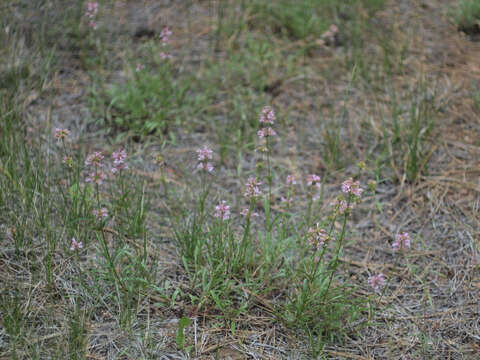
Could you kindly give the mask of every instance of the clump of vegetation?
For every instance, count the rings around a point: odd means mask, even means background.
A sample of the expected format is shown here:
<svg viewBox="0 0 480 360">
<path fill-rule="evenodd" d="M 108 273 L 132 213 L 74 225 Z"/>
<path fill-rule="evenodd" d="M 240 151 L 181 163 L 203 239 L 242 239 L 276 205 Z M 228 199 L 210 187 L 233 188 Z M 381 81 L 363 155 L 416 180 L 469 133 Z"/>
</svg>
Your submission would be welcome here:
<svg viewBox="0 0 480 360">
<path fill-rule="evenodd" d="M 460 30 L 468 34 L 475 34 L 480 33 L 480 0 L 463 0 L 459 3 L 458 8 L 455 12 L 454 17 L 458 27 Z"/>
</svg>

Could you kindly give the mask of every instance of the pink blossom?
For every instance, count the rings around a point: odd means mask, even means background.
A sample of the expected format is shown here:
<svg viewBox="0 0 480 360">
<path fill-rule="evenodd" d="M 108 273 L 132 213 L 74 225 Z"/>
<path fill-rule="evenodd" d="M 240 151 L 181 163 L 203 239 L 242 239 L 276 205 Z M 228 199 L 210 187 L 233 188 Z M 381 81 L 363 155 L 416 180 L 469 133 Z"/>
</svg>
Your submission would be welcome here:
<svg viewBox="0 0 480 360">
<path fill-rule="evenodd" d="M 321 228 L 319 223 L 317 223 L 314 227 L 310 227 L 307 233 L 307 237 L 309 241 L 309 243 L 313 246 L 318 250 L 328 241 L 329 237 L 326 231 L 322 228 Z"/>
<path fill-rule="evenodd" d="M 343 182 L 341 186 L 342 192 L 346 194 L 351 194 L 357 197 L 360 197 L 364 190 L 361 187 L 360 189 L 360 185 L 359 181 L 355 181 L 354 182 L 352 178 L 349 178 L 349 179 Z"/>
<path fill-rule="evenodd" d="M 136 66 L 136 72 L 139 72 L 145 69 L 145 66 L 143 64 L 139 63 L 137 63 Z"/>
<path fill-rule="evenodd" d="M 125 162 L 126 157 L 127 159 L 127 154 L 125 150 L 122 149 L 112 153 L 112 156 L 114 160 L 114 168 L 112 169 L 112 173 L 116 173 L 124 169 L 128 169 L 128 165 Z"/>
<path fill-rule="evenodd" d="M 247 181 L 246 186 L 246 190 L 244 194 L 245 197 L 250 198 L 255 198 L 261 195 L 261 191 L 259 187 L 262 183 L 255 177 L 250 177 Z"/>
<path fill-rule="evenodd" d="M 98 2 L 88 2 L 87 5 L 87 11 L 86 15 L 91 18 L 95 16 L 97 14 L 98 10 Z"/>
<path fill-rule="evenodd" d="M 321 186 L 321 178 L 317 175 L 313 174 L 309 174 L 307 178 L 307 185 L 310 186 L 315 186 L 318 188 L 322 187 Z"/>
<path fill-rule="evenodd" d="M 221 219 L 221 220 L 225 220 L 229 219 L 230 215 L 230 206 L 226 204 L 226 201 L 222 201 L 220 204 L 215 207 L 215 214 L 214 216 Z"/>
<path fill-rule="evenodd" d="M 393 249 L 395 252 L 409 248 L 410 248 L 411 242 L 410 235 L 406 232 L 402 232 L 404 233 L 397 234 L 394 242 L 392 245 Z"/>
<path fill-rule="evenodd" d="M 332 204 L 330 205 L 334 206 L 339 213 L 339 214 L 343 214 L 348 210 L 353 210 L 354 206 L 354 204 L 353 203 L 349 203 L 344 199 L 336 199 L 330 203 Z"/>
<path fill-rule="evenodd" d="M 63 140 L 67 138 L 70 133 L 70 131 L 66 129 L 56 128 L 55 127 L 54 133 L 54 137 L 58 140 Z"/>
<path fill-rule="evenodd" d="M 262 123 L 274 124 L 274 122 L 276 118 L 272 107 L 268 106 L 265 106 L 262 110 L 260 121 Z"/>
<path fill-rule="evenodd" d="M 85 165 L 88 166 L 92 165 L 96 167 L 98 167 L 102 166 L 102 163 L 101 163 L 104 158 L 102 152 L 95 152 L 88 155 L 86 161 L 85 160 Z"/>
<path fill-rule="evenodd" d="M 384 286 L 386 281 L 384 275 L 380 273 L 379 274 L 369 277 L 368 282 L 371 287 L 377 292 L 379 292 L 382 287 Z"/>
<path fill-rule="evenodd" d="M 87 177 L 85 181 L 88 183 L 95 183 L 101 185 L 106 178 L 106 174 L 100 171 L 93 171 L 95 172 L 90 172 L 88 177 Z"/>
<path fill-rule="evenodd" d="M 82 249 L 83 247 L 83 246 L 82 242 L 77 242 L 75 238 L 72 238 L 72 243 L 70 249 L 71 251 L 75 251 L 77 249 Z"/>
<path fill-rule="evenodd" d="M 265 138 L 271 136 L 275 136 L 276 134 L 276 133 L 272 128 L 268 127 L 269 128 L 263 128 L 257 132 L 257 134 L 260 139 Z"/>
<path fill-rule="evenodd" d="M 211 160 L 212 160 L 213 156 L 213 152 L 208 146 L 204 145 L 203 148 L 196 150 L 196 151 L 198 155 L 198 161 Z"/>
<path fill-rule="evenodd" d="M 243 216 L 248 216 L 249 212 L 249 210 L 250 209 L 246 208 L 244 209 L 239 213 Z M 253 212 L 252 210 L 251 216 L 253 217 L 257 217 L 260 215 L 256 212 Z"/>
<path fill-rule="evenodd" d="M 293 175 L 288 175 L 286 179 L 286 183 L 288 187 L 289 186 L 296 185 L 297 183 Z"/>
<path fill-rule="evenodd" d="M 167 25 L 166 27 L 164 27 L 160 34 L 160 38 L 162 41 L 163 45 L 165 45 L 169 42 L 169 38 L 172 34 L 172 32 Z"/>
<path fill-rule="evenodd" d="M 201 170 L 205 170 L 206 172 L 210 173 L 212 172 L 214 168 L 212 164 L 208 162 L 200 162 L 197 166 L 197 168 Z"/>
<path fill-rule="evenodd" d="M 108 217 L 108 209 L 104 207 L 103 208 L 92 210 L 92 214 L 98 219 L 96 220 L 101 220 L 104 218 Z"/>
</svg>

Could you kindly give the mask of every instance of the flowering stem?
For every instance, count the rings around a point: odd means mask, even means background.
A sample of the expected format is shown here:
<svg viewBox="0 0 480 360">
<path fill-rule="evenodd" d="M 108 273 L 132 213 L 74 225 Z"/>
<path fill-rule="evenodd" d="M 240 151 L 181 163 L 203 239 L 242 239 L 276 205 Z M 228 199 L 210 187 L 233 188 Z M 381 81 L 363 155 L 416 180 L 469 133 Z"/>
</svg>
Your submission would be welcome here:
<svg viewBox="0 0 480 360">
<path fill-rule="evenodd" d="M 351 200 L 351 195 L 348 200 L 347 208 L 344 214 L 344 218 L 342 226 L 342 228 L 340 236 L 338 240 L 338 245 L 336 251 L 335 256 L 333 260 L 333 264 L 330 275 L 329 280 L 324 296 L 323 300 L 325 300 L 332 282 L 335 271 L 338 266 L 338 260 L 340 251 L 342 246 L 343 240 L 345 233 L 346 226 L 348 215 L 348 210 Z M 332 224 L 333 226 L 333 221 Z"/>
</svg>

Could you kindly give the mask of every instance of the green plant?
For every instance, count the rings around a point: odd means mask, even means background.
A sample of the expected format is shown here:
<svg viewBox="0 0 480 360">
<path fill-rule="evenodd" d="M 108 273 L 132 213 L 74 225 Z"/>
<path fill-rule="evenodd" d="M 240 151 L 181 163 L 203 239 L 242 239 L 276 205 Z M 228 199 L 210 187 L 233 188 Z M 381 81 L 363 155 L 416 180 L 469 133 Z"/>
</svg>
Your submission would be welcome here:
<svg viewBox="0 0 480 360">
<path fill-rule="evenodd" d="M 459 4 L 457 10 L 452 10 L 455 21 L 460 30 L 466 33 L 471 34 L 480 33 L 480 0 L 462 0 Z"/>
</svg>

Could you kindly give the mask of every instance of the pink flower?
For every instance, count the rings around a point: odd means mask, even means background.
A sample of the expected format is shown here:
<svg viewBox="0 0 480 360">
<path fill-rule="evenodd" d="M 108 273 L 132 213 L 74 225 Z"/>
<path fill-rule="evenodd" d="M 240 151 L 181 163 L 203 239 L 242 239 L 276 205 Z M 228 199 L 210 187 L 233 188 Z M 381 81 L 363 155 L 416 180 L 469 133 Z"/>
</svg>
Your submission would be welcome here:
<svg viewBox="0 0 480 360">
<path fill-rule="evenodd" d="M 210 173 L 212 172 L 214 168 L 212 164 L 208 162 L 200 162 L 197 166 L 197 168 L 201 170 L 205 170 L 206 172 Z"/>
<path fill-rule="evenodd" d="M 112 173 L 116 173 L 124 169 L 128 169 L 128 165 L 125 162 L 127 155 L 125 150 L 122 149 L 112 153 L 112 156 L 114 160 L 114 168 L 112 169 Z"/>
<path fill-rule="evenodd" d="M 106 178 L 106 176 L 103 172 L 99 171 L 93 171 L 95 172 L 90 172 L 88 177 L 87 177 L 85 181 L 88 183 L 95 183 L 101 185 Z"/>
<path fill-rule="evenodd" d="M 104 207 L 97 210 L 92 210 L 92 214 L 98 219 L 96 220 L 101 220 L 104 218 L 108 217 L 108 209 Z"/>
<path fill-rule="evenodd" d="M 88 2 L 87 5 L 87 11 L 86 15 L 91 18 L 95 16 L 97 14 L 98 10 L 98 2 Z"/>
<path fill-rule="evenodd" d="M 250 198 L 255 198 L 261 195 L 261 191 L 259 187 L 262 183 L 255 177 L 250 177 L 247 181 L 246 186 L 246 190 L 244 194 L 245 197 Z"/>
<path fill-rule="evenodd" d="M 162 41 L 163 45 L 165 45 L 169 42 L 169 38 L 172 34 L 172 32 L 167 25 L 166 27 L 164 27 L 160 34 L 160 38 Z"/>
<path fill-rule="evenodd" d="M 346 200 L 342 199 L 336 199 L 330 203 L 332 204 L 330 205 L 334 206 L 339 213 L 339 214 L 343 214 L 348 210 L 353 210 L 354 206 L 353 202 L 349 204 Z"/>
<path fill-rule="evenodd" d="M 379 292 L 382 287 L 384 286 L 386 281 L 384 275 L 380 273 L 379 274 L 369 277 L 368 282 L 371 287 L 377 292 Z"/>
<path fill-rule="evenodd" d="M 273 109 L 269 106 L 265 106 L 262 110 L 260 121 L 262 123 L 274 124 L 275 119 L 276 119 Z"/>
<path fill-rule="evenodd" d="M 309 174 L 307 178 L 307 185 L 310 186 L 315 186 L 318 188 L 322 187 L 321 186 L 321 178 L 317 175 L 313 174 Z"/>
<path fill-rule="evenodd" d="M 66 129 L 56 128 L 54 131 L 54 137 L 58 140 L 63 140 L 67 138 L 70 133 L 70 131 Z"/>
<path fill-rule="evenodd" d="M 309 243 L 313 246 L 318 250 L 329 240 L 329 236 L 323 228 L 321 228 L 319 223 L 317 223 L 314 227 L 310 227 L 307 233 L 307 237 L 309 241 Z"/>
<path fill-rule="evenodd" d="M 230 215 L 230 206 L 226 204 L 226 201 L 222 201 L 220 204 L 215 207 L 215 214 L 214 216 L 221 219 L 221 220 L 225 220 L 229 219 Z"/>
<path fill-rule="evenodd" d="M 249 212 L 249 210 L 250 209 L 246 208 L 244 209 L 239 213 L 243 216 L 248 216 Z M 260 215 L 256 212 L 252 212 L 251 215 L 253 217 L 257 217 Z"/>
<path fill-rule="evenodd" d="M 406 232 L 402 232 L 404 233 L 397 234 L 394 242 L 392 245 L 393 249 L 395 252 L 409 248 L 410 248 L 411 242 L 410 235 Z"/>
<path fill-rule="evenodd" d="M 82 249 L 83 247 L 83 246 L 82 242 L 77 242 L 75 238 L 72 238 L 72 243 L 70 249 L 71 251 L 75 251 L 77 249 Z"/>
<path fill-rule="evenodd" d="M 101 163 L 104 158 L 103 154 L 100 152 L 95 152 L 93 153 L 88 155 L 86 161 L 85 160 L 85 165 L 87 166 L 94 165 L 92 166 L 98 167 L 102 166 L 102 163 Z"/>
<path fill-rule="evenodd" d="M 269 128 L 263 128 L 257 132 L 257 134 L 260 139 L 265 138 L 271 136 L 275 136 L 276 134 L 276 133 L 272 128 L 268 127 Z"/>
<path fill-rule="evenodd" d="M 357 197 L 360 197 L 363 192 L 363 188 L 360 188 L 360 184 L 359 181 L 355 181 L 351 178 L 342 183 L 341 188 L 343 193 L 347 194 L 351 194 Z"/>
<path fill-rule="evenodd" d="M 145 66 L 143 64 L 139 63 L 137 63 L 136 66 L 136 72 L 139 72 L 145 69 Z"/>
<path fill-rule="evenodd" d="M 293 175 L 288 175 L 286 179 L 286 182 L 287 186 L 291 186 L 297 184 L 297 183 Z"/>
<path fill-rule="evenodd" d="M 198 161 L 211 160 L 212 160 L 213 156 L 213 152 L 208 146 L 204 145 L 203 148 L 196 150 L 196 151 L 198 155 Z"/>
</svg>

